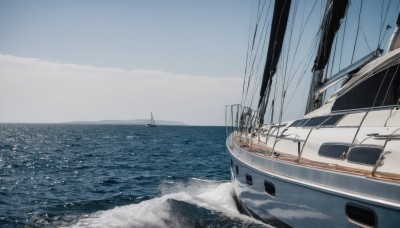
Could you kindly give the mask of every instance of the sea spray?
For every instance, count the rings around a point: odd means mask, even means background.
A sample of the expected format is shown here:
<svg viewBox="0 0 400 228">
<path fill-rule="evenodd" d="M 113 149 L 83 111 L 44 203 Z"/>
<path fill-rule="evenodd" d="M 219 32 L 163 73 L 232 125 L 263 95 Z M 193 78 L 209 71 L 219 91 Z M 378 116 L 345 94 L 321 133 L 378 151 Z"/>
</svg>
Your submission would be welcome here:
<svg viewBox="0 0 400 228">
<path fill-rule="evenodd" d="M 228 182 L 200 180 L 200 179 L 191 178 L 186 181 L 167 180 L 160 184 L 161 195 L 152 199 L 143 201 L 137 204 L 127 205 L 104 211 L 100 211 L 83 217 L 75 224 L 71 227 L 175 227 L 216 226 L 229 227 L 233 224 L 251 225 L 254 227 L 264 227 L 265 225 L 253 219 L 239 213 L 232 196 L 233 192 L 232 184 Z"/>
<path fill-rule="evenodd" d="M 160 126 L 152 129 L 137 125 L 85 125 L 53 124 L 1 124 L 0 129 L 0 166 L 2 172 L 0 198 L 0 227 L 158 227 L 247 227 L 262 226 L 257 222 L 238 213 L 231 198 L 232 186 L 226 182 L 216 180 L 228 180 L 230 176 L 230 165 L 225 146 L 225 127 L 196 127 Z"/>
</svg>

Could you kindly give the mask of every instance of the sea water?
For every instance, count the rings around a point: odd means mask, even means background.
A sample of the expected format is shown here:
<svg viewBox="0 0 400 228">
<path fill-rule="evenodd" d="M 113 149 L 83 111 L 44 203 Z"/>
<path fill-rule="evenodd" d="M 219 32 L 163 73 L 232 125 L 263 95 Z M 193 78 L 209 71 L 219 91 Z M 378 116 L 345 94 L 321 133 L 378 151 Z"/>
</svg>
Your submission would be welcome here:
<svg viewBox="0 0 400 228">
<path fill-rule="evenodd" d="M 228 155 L 225 148 L 225 127 L 160 126 L 153 128 L 136 125 L 95 125 L 61 124 L 0 124 L 0 227 L 265 227 L 262 223 L 239 213 L 234 202 L 232 185 L 229 181 L 230 176 Z"/>
</svg>

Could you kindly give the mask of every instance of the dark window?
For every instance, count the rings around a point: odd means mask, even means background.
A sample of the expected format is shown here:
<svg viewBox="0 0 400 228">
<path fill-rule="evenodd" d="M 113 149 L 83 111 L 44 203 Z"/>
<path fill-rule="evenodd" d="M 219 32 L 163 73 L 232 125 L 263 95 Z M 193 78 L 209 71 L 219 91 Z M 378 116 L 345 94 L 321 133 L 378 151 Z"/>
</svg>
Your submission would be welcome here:
<svg viewBox="0 0 400 228">
<path fill-rule="evenodd" d="M 344 159 L 349 148 L 349 145 L 347 144 L 329 143 L 323 143 L 319 149 L 318 154 L 321 156 L 339 159 Z"/>
<path fill-rule="evenodd" d="M 236 167 L 236 174 L 239 175 L 239 168 L 237 164 Z"/>
<path fill-rule="evenodd" d="M 311 127 L 318 126 L 325 121 L 331 117 L 329 116 L 318 116 L 320 117 L 315 117 L 310 119 L 302 126 L 304 127 Z"/>
<path fill-rule="evenodd" d="M 252 176 L 246 173 L 246 183 L 250 186 L 252 186 L 253 185 Z"/>
<path fill-rule="evenodd" d="M 399 99 L 400 79 L 400 73 L 399 64 L 385 69 L 373 75 L 352 88 L 339 97 L 335 102 L 331 111 L 344 110 L 377 107 L 393 105 L 396 105 Z"/>
<path fill-rule="evenodd" d="M 310 119 L 299 119 L 301 120 L 297 120 L 290 125 L 290 127 L 300 127 Z"/>
<path fill-rule="evenodd" d="M 354 204 L 349 202 L 346 206 L 346 213 L 351 222 L 354 222 L 363 225 L 371 227 L 375 227 L 376 226 L 376 222 L 377 220 L 375 212 L 371 209 L 363 206 Z"/>
<path fill-rule="evenodd" d="M 382 149 L 383 148 L 373 147 L 359 146 L 361 147 L 355 147 L 350 149 L 347 160 L 348 159 L 349 162 L 359 163 L 369 165 L 375 165 L 380 156 Z"/>
<path fill-rule="evenodd" d="M 274 196 L 275 196 L 275 188 L 274 184 L 270 182 L 265 180 L 264 183 L 265 190 L 269 195 Z"/>
<path fill-rule="evenodd" d="M 321 124 L 321 126 L 332 126 L 336 125 L 339 121 L 340 120 L 343 118 L 344 114 L 338 114 L 340 115 L 336 115 L 330 116 L 330 118 L 326 120 L 326 121 Z"/>
<path fill-rule="evenodd" d="M 230 160 L 231 164 L 230 165 L 232 169 L 233 167 L 233 162 L 231 158 L 231 162 Z"/>
</svg>

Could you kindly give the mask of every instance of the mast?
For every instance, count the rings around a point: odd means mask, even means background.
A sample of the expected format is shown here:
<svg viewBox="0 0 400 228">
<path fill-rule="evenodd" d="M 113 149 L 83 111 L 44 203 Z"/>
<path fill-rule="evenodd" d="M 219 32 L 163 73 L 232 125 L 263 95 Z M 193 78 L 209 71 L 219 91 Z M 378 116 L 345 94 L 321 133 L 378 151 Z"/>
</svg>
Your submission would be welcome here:
<svg viewBox="0 0 400 228">
<path fill-rule="evenodd" d="M 271 28 L 267 57 L 265 65 L 260 93 L 260 97 L 258 105 L 259 114 L 259 118 L 260 124 L 263 124 L 265 112 L 268 104 L 269 95 L 273 76 L 274 76 L 281 52 L 283 44 L 289 14 L 291 2 L 291 0 L 276 0 L 275 2 L 274 11 Z"/>
<path fill-rule="evenodd" d="M 306 114 L 322 106 L 322 93 L 316 93 L 317 89 L 322 86 L 323 82 L 323 72 L 326 65 L 329 59 L 332 46 L 336 33 L 340 27 L 341 21 L 344 17 L 346 13 L 348 5 L 348 0 L 329 0 L 325 11 L 325 15 L 321 25 L 320 32 L 320 40 L 316 58 L 314 62 L 313 70 L 313 75 L 312 82 L 310 88 L 309 96 L 306 108 Z"/>
</svg>

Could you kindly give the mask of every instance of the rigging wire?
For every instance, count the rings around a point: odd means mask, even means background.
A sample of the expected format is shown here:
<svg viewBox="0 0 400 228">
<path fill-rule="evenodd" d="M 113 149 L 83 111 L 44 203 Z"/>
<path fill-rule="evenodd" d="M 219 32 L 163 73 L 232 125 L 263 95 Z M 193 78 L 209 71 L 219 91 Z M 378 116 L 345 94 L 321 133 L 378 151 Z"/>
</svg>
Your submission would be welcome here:
<svg viewBox="0 0 400 228">
<path fill-rule="evenodd" d="M 258 6 L 257 13 L 256 22 L 253 36 L 252 43 L 250 51 L 250 61 L 246 63 L 247 67 L 250 62 L 251 62 L 251 57 L 252 59 L 253 53 L 254 45 L 258 29 L 260 9 L 260 0 L 258 2 Z M 252 74 L 250 70 L 250 73 L 248 74 L 248 78 L 246 92 L 244 96 L 245 96 L 245 100 L 247 97 L 248 91 L 251 79 Z M 244 84 L 243 86 L 245 86 Z"/>
<path fill-rule="evenodd" d="M 284 82 L 286 75 L 282 76 L 284 77 L 274 77 L 277 79 L 272 81 L 274 81 L 273 91 L 274 93 L 273 98 L 274 102 L 276 100 L 277 90 L 278 83 L 280 78 L 282 80 L 282 84 L 283 86 L 285 82 Z M 282 74 L 283 70 L 282 67 L 283 69 L 284 62 L 281 62 L 281 64 L 277 64 L 279 65 L 276 67 L 280 68 L 279 70 Z M 284 61 L 285 57 L 285 51 L 281 53 L 280 59 L 284 59 L 282 60 Z M 283 50 L 285 50 L 286 44 L 284 41 L 283 46 Z M 297 10 L 297 5 L 296 3 L 294 11 L 296 12 Z M 275 107 L 275 103 L 273 107 L 272 105 L 273 110 Z M 266 102 L 268 102 L 268 96 L 267 97 Z M 289 41 L 289 48 L 290 46 L 290 39 Z M 268 91 L 268 94 L 271 92 L 272 91 Z M 272 78 L 268 79 L 271 80 L 272 80 Z M 292 24 L 292 28 L 293 30 L 293 26 Z M 277 72 L 276 75 L 278 75 Z M 268 107 L 267 105 L 266 109 Z M 270 86 L 269 89 L 271 88 Z M 297 1 L 296 2 L 297 4 Z M 282 14 L 281 15 L 282 17 Z M 290 36 L 291 38 L 291 35 Z"/>
<path fill-rule="evenodd" d="M 381 34 L 384 27 L 385 21 L 386 23 L 386 18 L 388 13 L 389 7 L 391 3 L 391 0 L 389 0 L 388 3 L 386 10 L 386 11 L 383 21 L 382 20 L 382 14 L 381 17 L 381 24 L 380 33 L 378 41 L 379 42 L 378 45 L 378 49 L 381 45 L 384 37 L 383 35 L 381 39 Z M 382 4 L 382 9 L 383 9 L 383 5 L 385 1 L 383 1 Z M 383 13 L 383 10 L 382 11 L 381 13 Z"/>
<path fill-rule="evenodd" d="M 295 59 L 297 54 L 298 49 L 300 45 L 300 41 L 303 36 L 305 29 L 309 19 L 310 19 L 311 15 L 314 10 L 314 9 L 317 4 L 318 0 L 315 0 L 315 1 L 306 20 L 303 25 L 304 11 L 303 12 L 303 16 L 301 24 L 301 29 L 300 33 L 299 38 L 297 41 L 297 43 L 296 48 L 294 52 L 293 59 Z M 289 84 L 290 84 L 295 74 L 293 73 L 292 75 L 292 71 L 294 64 L 292 64 L 292 66 L 290 68 L 289 74 L 291 77 Z M 306 4 L 305 6 L 304 4 L 304 10 L 305 8 Z"/>
<path fill-rule="evenodd" d="M 309 56 L 306 58 L 301 60 L 299 64 L 294 73 L 295 75 L 300 70 L 300 75 L 297 81 L 291 97 L 290 97 L 289 101 L 285 107 L 284 110 L 285 111 L 288 107 L 293 98 L 297 91 L 301 82 L 302 82 L 305 75 L 307 71 L 310 67 L 308 66 L 311 66 L 314 55 L 311 54 L 316 52 L 318 44 L 318 41 L 319 33 L 315 34 L 312 44 L 309 48 L 307 56 Z M 303 69 L 301 71 L 300 68 L 302 65 L 303 67 Z M 306 96 L 305 95 L 303 99 L 305 99 L 306 99 Z M 303 104 L 304 104 L 304 100 L 303 100 Z"/>
<path fill-rule="evenodd" d="M 250 83 L 254 73 L 254 64 L 258 54 L 259 50 L 259 44 L 261 41 L 262 34 L 260 36 L 260 41 L 258 42 L 255 54 L 253 56 L 254 46 L 256 42 L 257 34 L 259 26 L 260 21 L 262 17 L 264 11 L 265 3 L 265 1 L 261 9 L 260 6 L 260 0 L 258 6 L 256 24 L 254 32 L 252 46 L 250 54 L 250 59 L 247 64 L 248 68 L 250 64 L 250 73 L 248 73 L 248 78 L 246 90 L 246 93 L 241 95 L 245 97 L 243 98 L 242 96 L 242 105 L 246 105 L 248 97 L 248 92 L 250 87 Z M 264 23 L 262 32 L 263 34 L 265 27 L 265 20 Z M 267 13 L 268 15 L 268 10 Z"/>
<path fill-rule="evenodd" d="M 249 30 L 248 43 L 246 59 L 245 72 L 245 74 L 243 78 L 242 91 L 242 95 L 241 104 L 243 104 L 244 95 L 245 91 L 245 87 L 247 74 L 248 63 L 250 47 L 251 28 L 252 20 L 253 22 L 253 17 L 255 1 L 253 0 L 251 15 Z"/>
<path fill-rule="evenodd" d="M 392 27 L 389 25 L 387 25 L 385 31 L 384 35 L 383 36 L 379 42 L 379 45 L 382 45 L 383 39 L 384 41 L 387 34 L 387 31 Z M 393 12 L 398 12 L 399 7 L 400 5 L 400 1 L 398 1 L 397 4 L 396 8 L 395 6 L 395 11 Z M 394 16 L 396 16 L 396 14 L 392 14 L 392 16 L 390 20 L 388 21 L 392 21 L 394 20 Z M 389 8 L 390 8 L 389 6 L 391 3 L 389 0 L 388 7 Z M 385 18 L 386 20 L 386 15 L 389 13 L 387 12 L 386 11 Z M 383 29 L 384 25 L 382 25 L 381 29 Z"/>
<path fill-rule="evenodd" d="M 363 28 L 362 21 L 359 21 L 360 30 L 362 35 L 363 35 L 364 41 L 366 43 L 367 47 L 369 50 L 369 52 L 372 52 L 372 49 L 370 47 L 368 40 L 367 40 L 365 32 Z M 357 13 L 361 13 L 362 4 L 362 2 L 360 7 L 357 5 L 357 9 L 356 7 L 357 12 Z M 360 9 L 360 11 L 357 10 L 358 8 L 359 7 Z M 359 2 L 353 2 L 356 4 Z"/>
<path fill-rule="evenodd" d="M 269 3 L 268 9 L 265 16 L 263 27 L 261 34 L 259 37 L 259 40 L 257 44 L 256 51 L 251 61 L 251 67 L 250 74 L 253 79 L 254 77 L 253 75 L 259 71 L 259 67 L 262 57 L 264 53 L 264 47 L 266 38 L 266 34 L 269 26 L 269 23 L 267 23 L 268 13 L 270 8 L 270 4 Z M 259 82 L 261 80 L 259 76 L 256 80 L 256 83 L 252 83 L 255 85 L 252 85 L 253 89 L 253 90 L 250 94 L 250 99 L 248 95 L 247 93 L 246 96 L 245 104 L 248 108 L 252 105 L 256 86 Z M 262 43 L 261 57 L 257 57 L 260 52 L 260 44 Z M 257 59 L 259 60 L 259 64 L 255 64 Z M 267 27 L 264 26 L 268 25 L 267 26 Z"/>
<path fill-rule="evenodd" d="M 339 61 L 339 71 L 341 70 L 342 56 L 343 51 L 344 47 L 345 33 L 346 35 L 347 22 L 348 18 L 347 20 L 348 17 L 346 15 L 344 22 L 343 34 L 342 36 L 341 49 Z"/>
<path fill-rule="evenodd" d="M 353 47 L 353 51 L 351 61 L 351 65 L 353 62 L 355 52 L 357 39 L 359 31 L 360 26 L 361 12 L 362 12 L 363 0 L 361 0 L 361 5 L 360 10 L 358 16 L 358 22 L 356 35 Z"/>
<path fill-rule="evenodd" d="M 264 41 L 266 40 L 266 35 L 269 27 L 269 23 L 267 23 L 268 15 L 269 9 L 270 11 L 271 2 L 270 0 L 270 3 L 266 12 L 265 18 L 264 20 L 262 32 L 259 38 L 258 45 L 257 43 L 256 53 L 253 59 L 251 71 L 252 76 L 254 73 L 254 66 L 257 59 L 257 55 L 258 55 L 260 47 L 260 43 L 262 43 L 261 54 L 259 58 L 258 59 L 259 60 L 255 71 L 257 74 L 259 71 L 259 67 L 262 59 L 263 53 L 264 55 L 265 42 L 262 42 L 262 38 L 264 38 Z M 252 104 L 253 103 L 256 92 L 257 87 L 261 80 L 261 79 L 259 76 L 256 82 L 253 87 L 253 91 L 250 93 L 251 97 L 251 98 L 247 106 L 250 107 Z M 264 26 L 267 25 L 267 27 Z"/>
<path fill-rule="evenodd" d="M 292 38 L 295 20 L 295 19 L 297 15 L 298 1 L 295 1 L 292 19 L 291 22 L 291 26 L 288 44 L 286 60 L 284 64 L 284 74 L 282 83 L 281 100 L 280 108 L 279 119 L 278 118 L 279 125 L 281 124 L 284 107 L 285 97 L 286 97 L 286 93 L 288 86 L 288 81 L 286 81 L 287 77 L 287 71 L 289 58 L 289 54 L 291 49 Z M 293 61 L 292 64 L 290 65 L 293 65 Z"/>
<path fill-rule="evenodd" d="M 303 25 L 303 21 L 305 13 L 305 6 L 304 8 L 303 15 L 300 28 L 300 34 L 298 39 L 293 57 L 293 60 L 296 58 L 300 44 L 300 40 L 301 40 L 305 30 L 307 24 L 315 8 L 318 1 L 319 0 L 316 0 L 313 5 L 308 15 L 306 20 Z M 293 73 L 292 73 L 294 65 L 294 61 L 293 62 L 290 68 L 289 73 L 289 78 L 287 86 L 288 87 L 291 85 L 295 75 L 297 74 L 297 70 L 298 72 L 300 65 L 301 67 L 304 60 L 304 59 L 300 61 L 297 67 Z M 291 97 L 287 103 L 284 109 L 285 111 L 286 109 L 292 100 L 296 92 L 298 85 L 299 87 L 299 81 Z M 310 45 L 309 53 L 311 53 L 311 49 L 312 47 Z M 314 39 L 315 42 L 317 36 L 315 36 Z M 306 66 L 308 66 L 307 63 Z"/>
<path fill-rule="evenodd" d="M 331 71 L 330 69 L 329 79 L 332 75 L 334 66 L 336 54 L 337 43 L 339 38 L 337 37 L 339 36 L 335 36 L 335 44 L 332 58 Z"/>
<path fill-rule="evenodd" d="M 381 29 L 384 23 L 383 20 L 383 11 L 385 0 L 383 0 L 381 6 L 381 12 L 380 21 L 379 25 L 380 23 L 380 27 Z M 379 44 L 380 42 L 382 31 L 382 29 L 379 30 L 378 45 L 378 49 L 380 46 Z"/>
</svg>

